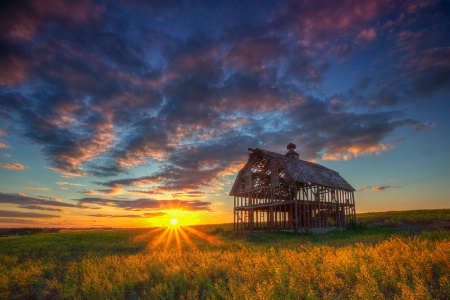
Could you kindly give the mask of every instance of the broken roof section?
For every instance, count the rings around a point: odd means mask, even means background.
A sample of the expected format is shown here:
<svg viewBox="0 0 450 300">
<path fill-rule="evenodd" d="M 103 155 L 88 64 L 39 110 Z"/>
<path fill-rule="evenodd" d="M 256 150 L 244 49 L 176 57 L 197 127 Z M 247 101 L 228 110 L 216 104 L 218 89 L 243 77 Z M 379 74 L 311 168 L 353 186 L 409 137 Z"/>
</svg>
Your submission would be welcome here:
<svg viewBox="0 0 450 300">
<path fill-rule="evenodd" d="M 248 150 L 252 152 L 250 156 L 259 155 L 277 161 L 294 181 L 306 184 L 317 184 L 328 188 L 351 191 L 356 191 L 345 179 L 340 176 L 338 172 L 332 170 L 321 165 L 301 160 L 295 157 L 281 154 L 257 148 L 256 149 L 248 148 Z M 236 183 L 231 190 L 230 195 L 238 194 Z M 242 172 L 240 172 L 237 179 L 238 180 Z M 248 166 L 246 165 L 244 169 Z"/>
</svg>

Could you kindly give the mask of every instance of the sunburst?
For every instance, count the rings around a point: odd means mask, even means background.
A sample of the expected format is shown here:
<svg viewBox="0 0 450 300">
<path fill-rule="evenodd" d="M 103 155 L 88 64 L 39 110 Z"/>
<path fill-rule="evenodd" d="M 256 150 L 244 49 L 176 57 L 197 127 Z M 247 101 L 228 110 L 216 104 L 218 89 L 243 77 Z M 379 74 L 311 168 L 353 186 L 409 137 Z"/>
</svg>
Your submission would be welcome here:
<svg viewBox="0 0 450 300">
<path fill-rule="evenodd" d="M 192 239 L 198 238 L 200 239 L 216 245 L 223 243 L 221 240 L 217 238 L 192 227 L 188 226 L 178 226 L 178 220 L 173 218 L 170 222 L 171 226 L 164 228 L 166 229 L 161 228 L 158 230 L 153 230 L 148 236 L 153 239 L 148 243 L 148 247 L 153 249 L 164 245 L 164 249 L 167 250 L 171 248 L 175 245 L 179 252 L 182 252 L 183 248 L 186 249 L 190 248 L 196 251 L 197 247 Z M 157 232 L 159 231 L 163 231 L 159 234 Z"/>
</svg>

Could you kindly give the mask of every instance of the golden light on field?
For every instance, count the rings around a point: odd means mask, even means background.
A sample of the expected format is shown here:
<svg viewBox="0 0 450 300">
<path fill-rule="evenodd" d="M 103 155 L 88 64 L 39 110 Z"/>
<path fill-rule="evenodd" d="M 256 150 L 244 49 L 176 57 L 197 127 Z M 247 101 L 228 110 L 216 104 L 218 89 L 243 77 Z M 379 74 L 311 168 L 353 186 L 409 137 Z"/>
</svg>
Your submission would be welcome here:
<svg viewBox="0 0 450 300">
<path fill-rule="evenodd" d="M 178 222 L 178 219 L 174 218 L 173 217 L 170 221 L 170 224 L 173 226 L 177 226 Z"/>
<path fill-rule="evenodd" d="M 162 245 L 165 250 L 171 249 L 176 249 L 180 252 L 187 249 L 197 250 L 196 242 L 203 241 L 217 245 L 223 242 L 219 239 L 190 226 L 186 226 L 170 225 L 172 226 L 155 228 L 144 234 L 138 237 L 135 241 L 145 239 L 150 239 L 148 242 L 147 247 L 153 249 Z M 172 224 L 172 220 L 177 220 L 178 225 L 178 219 L 175 218 L 170 220 Z"/>
</svg>

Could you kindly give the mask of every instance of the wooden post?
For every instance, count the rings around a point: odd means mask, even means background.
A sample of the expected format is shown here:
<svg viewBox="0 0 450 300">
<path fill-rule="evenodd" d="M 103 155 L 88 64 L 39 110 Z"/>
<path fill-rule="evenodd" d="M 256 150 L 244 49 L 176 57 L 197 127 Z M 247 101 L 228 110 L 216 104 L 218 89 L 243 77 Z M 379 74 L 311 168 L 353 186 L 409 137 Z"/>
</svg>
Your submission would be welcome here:
<svg viewBox="0 0 450 300">
<path fill-rule="evenodd" d="M 250 209 L 250 214 L 249 218 L 250 224 L 249 223 L 250 227 L 250 231 L 253 231 L 254 229 L 254 219 L 253 212 L 253 208 Z"/>
<path fill-rule="evenodd" d="M 234 207 L 233 211 L 234 221 L 233 220 L 234 227 L 234 231 L 236 231 L 236 196 L 234 196 Z"/>
<path fill-rule="evenodd" d="M 295 208 L 294 206 L 295 212 L 295 230 L 298 231 L 299 225 L 299 221 L 298 204 L 298 198 L 297 196 L 298 192 L 298 188 L 296 183 L 295 186 L 295 194 L 294 198 L 295 202 Z"/>
</svg>

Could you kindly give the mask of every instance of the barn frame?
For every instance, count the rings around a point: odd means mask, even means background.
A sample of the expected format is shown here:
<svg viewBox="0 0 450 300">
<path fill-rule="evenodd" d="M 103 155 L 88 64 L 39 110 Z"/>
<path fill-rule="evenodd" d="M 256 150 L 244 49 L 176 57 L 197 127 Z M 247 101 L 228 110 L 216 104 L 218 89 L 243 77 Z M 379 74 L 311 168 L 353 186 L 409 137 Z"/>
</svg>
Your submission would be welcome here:
<svg viewBox="0 0 450 300">
<path fill-rule="evenodd" d="M 268 230 L 292 230 L 320 228 L 345 228 L 350 222 L 356 222 L 354 193 L 355 189 L 336 172 L 321 165 L 301 160 L 295 151 L 296 145 L 291 143 L 287 147 L 288 151 L 285 155 L 261 149 L 247 148 L 250 152 L 248 162 L 239 172 L 230 192 L 230 196 L 234 196 L 234 230 L 239 231 Z"/>
</svg>

